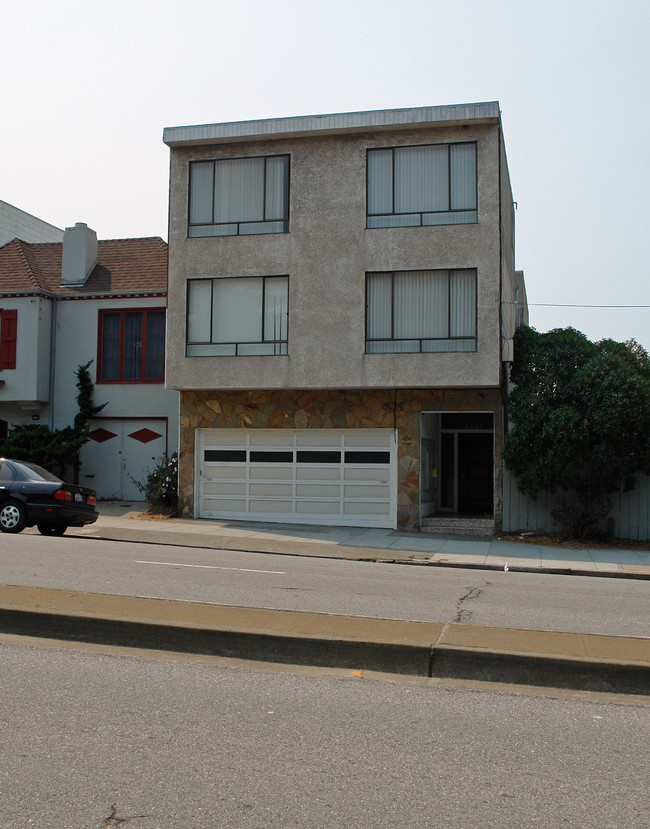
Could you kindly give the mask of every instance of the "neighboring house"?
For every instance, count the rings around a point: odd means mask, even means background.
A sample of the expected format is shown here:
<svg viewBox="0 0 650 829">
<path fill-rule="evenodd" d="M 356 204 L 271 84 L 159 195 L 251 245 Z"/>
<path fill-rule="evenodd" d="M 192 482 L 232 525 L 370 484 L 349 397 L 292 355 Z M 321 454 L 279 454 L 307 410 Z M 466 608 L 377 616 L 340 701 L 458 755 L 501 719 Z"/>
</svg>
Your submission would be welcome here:
<svg viewBox="0 0 650 829">
<path fill-rule="evenodd" d="M 62 243 L 29 243 L 17 238 L 0 247 L 0 435 L 16 424 L 43 422 L 53 429 L 71 425 L 78 410 L 75 369 L 91 360 L 90 374 L 95 384 L 94 402 L 107 404 L 90 428 L 90 440 L 81 450 L 80 483 L 94 487 L 102 498 L 142 499 L 130 476 L 140 481 L 158 457 L 177 448 L 178 395 L 164 386 L 167 264 L 167 245 L 160 237 L 97 241 L 96 233 L 81 222 L 67 229 Z"/>
<path fill-rule="evenodd" d="M 62 242 L 64 234 L 63 230 L 48 223 L 5 202 L 0 199 L 0 245 L 4 245 L 16 237 L 26 242 Z"/>
<path fill-rule="evenodd" d="M 503 430 L 504 359 L 511 359 L 511 340 L 517 320 L 526 316 L 523 274 L 514 275 L 514 214 L 498 102 L 167 128 L 163 137 L 171 152 L 167 385 L 180 391 L 180 490 L 182 514 L 206 517 L 409 529 L 423 527 L 433 516 L 482 517 L 492 529 L 500 527 L 502 477 L 499 456 Z"/>
</svg>

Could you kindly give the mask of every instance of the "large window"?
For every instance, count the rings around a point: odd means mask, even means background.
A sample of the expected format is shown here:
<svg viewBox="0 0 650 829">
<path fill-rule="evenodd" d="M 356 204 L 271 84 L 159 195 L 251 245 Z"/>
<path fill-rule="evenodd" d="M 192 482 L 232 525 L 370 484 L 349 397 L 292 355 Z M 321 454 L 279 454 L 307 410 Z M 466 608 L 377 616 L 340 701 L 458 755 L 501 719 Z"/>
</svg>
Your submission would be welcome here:
<svg viewBox="0 0 650 829">
<path fill-rule="evenodd" d="M 264 277 L 243 277 L 190 280 L 188 288 L 187 356 L 211 356 L 287 355 L 287 337 L 288 315 L 288 276 L 268 276 Z"/>
<path fill-rule="evenodd" d="M 191 237 L 239 235 L 287 232 L 289 228 L 289 156 L 275 156 L 190 162 L 189 225 L 187 234 Z"/>
<path fill-rule="evenodd" d="M 376 228 L 477 223 L 476 143 L 438 144 L 367 150 L 367 228 Z"/>
<path fill-rule="evenodd" d="M 366 331 L 366 353 L 372 353 L 476 351 L 476 271 L 471 269 L 371 273 L 367 274 Z"/>
<path fill-rule="evenodd" d="M 16 368 L 17 319 L 17 310 L 4 310 L 0 309 L 0 369 L 4 370 Z"/>
<path fill-rule="evenodd" d="M 99 337 L 98 382 L 161 382 L 164 378 L 165 317 L 165 309 L 149 309 L 143 310 L 122 309 L 99 311 Z"/>
</svg>

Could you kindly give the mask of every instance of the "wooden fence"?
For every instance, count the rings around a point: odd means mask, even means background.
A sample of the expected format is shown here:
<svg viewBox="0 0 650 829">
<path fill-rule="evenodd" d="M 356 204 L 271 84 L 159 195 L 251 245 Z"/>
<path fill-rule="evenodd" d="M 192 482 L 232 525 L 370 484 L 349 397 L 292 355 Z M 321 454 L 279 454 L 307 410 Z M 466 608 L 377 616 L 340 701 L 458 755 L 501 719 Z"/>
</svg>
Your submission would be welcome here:
<svg viewBox="0 0 650 829">
<path fill-rule="evenodd" d="M 556 532 L 558 528 L 552 517 L 551 513 L 557 497 L 541 492 L 535 500 L 521 493 L 516 485 L 516 477 L 505 468 L 503 474 L 503 508 L 502 519 L 504 532 L 534 532 L 551 533 Z M 650 478 L 646 476 L 638 476 L 635 488 L 629 492 L 620 491 L 612 496 L 612 509 L 603 528 L 610 537 L 637 540 L 650 540 Z"/>
</svg>

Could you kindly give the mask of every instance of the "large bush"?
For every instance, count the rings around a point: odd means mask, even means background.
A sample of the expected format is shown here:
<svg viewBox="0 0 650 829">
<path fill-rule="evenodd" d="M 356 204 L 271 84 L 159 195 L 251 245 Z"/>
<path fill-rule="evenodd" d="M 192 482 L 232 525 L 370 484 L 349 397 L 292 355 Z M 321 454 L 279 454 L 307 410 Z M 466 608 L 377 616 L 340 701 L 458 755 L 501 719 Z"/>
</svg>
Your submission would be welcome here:
<svg viewBox="0 0 650 829">
<path fill-rule="evenodd" d="M 611 507 L 610 494 L 622 488 L 633 488 L 637 473 L 650 474 L 650 359 L 647 352 L 636 342 L 621 343 L 606 339 L 593 343 L 583 334 L 571 328 L 553 330 L 543 334 L 523 325 L 515 333 L 515 354 L 511 377 L 514 387 L 508 399 L 508 413 L 512 425 L 505 438 L 502 455 L 506 466 L 516 475 L 520 490 L 534 498 L 541 490 L 558 494 L 558 506 L 554 514 L 566 534 L 583 537 L 597 532 Z"/>
</svg>

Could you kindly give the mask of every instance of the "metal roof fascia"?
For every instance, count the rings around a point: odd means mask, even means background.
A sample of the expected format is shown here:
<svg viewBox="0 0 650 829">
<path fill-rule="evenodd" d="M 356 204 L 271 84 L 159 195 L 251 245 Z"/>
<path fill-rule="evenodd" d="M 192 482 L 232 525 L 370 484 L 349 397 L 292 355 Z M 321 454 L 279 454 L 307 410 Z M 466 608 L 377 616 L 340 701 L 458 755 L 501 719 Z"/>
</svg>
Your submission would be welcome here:
<svg viewBox="0 0 650 829">
<path fill-rule="evenodd" d="M 163 142 L 172 147 L 231 142 L 235 141 L 271 139 L 277 137 L 291 137 L 319 134 L 362 131 L 370 129 L 385 129 L 470 122 L 497 122 L 500 118 L 499 102 L 486 102 L 469 104 L 319 115 L 177 127 L 168 127 L 163 129 Z"/>
</svg>

